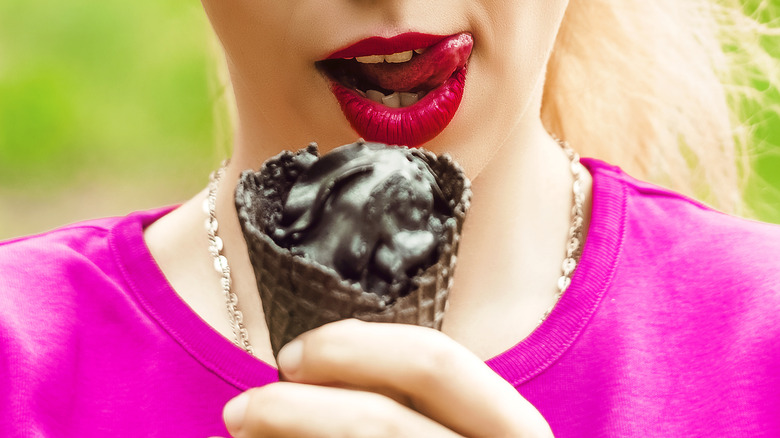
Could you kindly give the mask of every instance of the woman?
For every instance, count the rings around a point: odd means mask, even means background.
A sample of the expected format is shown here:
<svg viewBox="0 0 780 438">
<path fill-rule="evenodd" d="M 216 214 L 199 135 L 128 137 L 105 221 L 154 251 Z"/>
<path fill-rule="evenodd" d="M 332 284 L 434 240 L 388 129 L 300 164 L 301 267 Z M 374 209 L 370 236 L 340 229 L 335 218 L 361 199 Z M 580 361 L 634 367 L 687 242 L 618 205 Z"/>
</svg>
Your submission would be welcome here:
<svg viewBox="0 0 780 438">
<path fill-rule="evenodd" d="M 75 225 L 36 237 L 19 239 L 0 246 L 2 378 L 2 430 L 6 436 L 201 436 L 230 434 L 237 437 L 304 436 L 771 436 L 780 432 L 778 329 L 773 312 L 780 308 L 780 263 L 774 258 L 780 229 L 729 217 L 675 193 L 635 180 L 601 160 L 584 160 L 585 172 L 548 132 L 548 128 L 582 151 L 616 151 L 633 157 L 623 162 L 646 174 L 679 158 L 678 138 L 701 165 L 691 176 L 675 169 L 673 178 L 719 183 L 734 176 L 724 100 L 701 41 L 710 41 L 700 10 L 685 10 L 699 2 L 546 1 L 338 1 L 202 0 L 227 57 L 239 115 L 233 157 L 204 191 L 174 210 L 157 210 Z M 279 352 L 278 365 L 285 382 L 278 383 L 260 302 L 232 200 L 238 175 L 284 149 L 296 149 L 315 139 L 325 151 L 358 138 L 398 141 L 453 155 L 473 181 L 473 203 L 463 235 L 455 284 L 442 333 L 416 327 L 343 321 L 306 333 Z M 643 49 L 621 66 L 621 47 Z M 654 80 L 665 87 L 644 90 L 642 106 L 632 97 Z M 672 38 L 687 26 L 698 26 L 688 40 Z M 208 216 L 216 217 L 219 227 L 203 227 Z M 734 198 L 716 187 L 726 206 Z"/>
</svg>

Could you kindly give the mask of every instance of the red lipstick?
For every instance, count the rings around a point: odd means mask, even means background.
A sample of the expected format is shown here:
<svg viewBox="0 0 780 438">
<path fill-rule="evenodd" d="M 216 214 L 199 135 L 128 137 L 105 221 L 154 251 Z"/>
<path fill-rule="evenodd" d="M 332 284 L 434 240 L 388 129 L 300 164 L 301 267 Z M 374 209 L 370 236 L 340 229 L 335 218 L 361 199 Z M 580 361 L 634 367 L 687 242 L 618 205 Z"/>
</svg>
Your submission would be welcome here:
<svg viewBox="0 0 780 438">
<path fill-rule="evenodd" d="M 426 34 L 414 32 L 408 32 L 391 38 L 375 37 L 370 37 L 331 54 L 325 59 L 353 58 L 358 56 L 377 55 L 387 55 L 395 53 L 429 47 L 443 40 L 447 36 Z"/>
<path fill-rule="evenodd" d="M 439 36 L 415 33 L 407 33 L 389 39 L 372 37 L 335 52 L 320 64 L 331 80 L 331 89 L 347 119 L 360 136 L 367 140 L 416 147 L 432 139 L 442 132 L 454 117 L 463 97 L 468 60 L 473 46 L 473 38 L 469 33 L 464 33 L 448 36 Z M 400 63 L 362 63 L 350 58 L 374 55 L 387 55 L 416 49 L 426 49 L 420 54 L 415 54 L 413 59 Z M 399 93 L 410 93 L 423 97 L 399 107 L 397 101 Z"/>
</svg>

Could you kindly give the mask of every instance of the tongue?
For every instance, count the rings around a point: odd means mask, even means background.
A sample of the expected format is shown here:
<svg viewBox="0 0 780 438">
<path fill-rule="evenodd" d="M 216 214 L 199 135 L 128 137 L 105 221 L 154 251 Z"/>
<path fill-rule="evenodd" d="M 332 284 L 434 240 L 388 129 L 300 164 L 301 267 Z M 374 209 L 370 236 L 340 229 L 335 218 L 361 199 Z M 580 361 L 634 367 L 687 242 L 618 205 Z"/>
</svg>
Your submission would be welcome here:
<svg viewBox="0 0 780 438">
<path fill-rule="evenodd" d="M 423 54 L 414 56 L 410 61 L 403 63 L 393 63 L 359 64 L 361 73 L 374 83 L 386 89 L 396 91 L 430 90 L 439 86 L 457 70 L 465 65 L 471 52 L 473 44 L 473 37 L 467 33 L 462 33 L 446 39 L 427 49 Z"/>
</svg>

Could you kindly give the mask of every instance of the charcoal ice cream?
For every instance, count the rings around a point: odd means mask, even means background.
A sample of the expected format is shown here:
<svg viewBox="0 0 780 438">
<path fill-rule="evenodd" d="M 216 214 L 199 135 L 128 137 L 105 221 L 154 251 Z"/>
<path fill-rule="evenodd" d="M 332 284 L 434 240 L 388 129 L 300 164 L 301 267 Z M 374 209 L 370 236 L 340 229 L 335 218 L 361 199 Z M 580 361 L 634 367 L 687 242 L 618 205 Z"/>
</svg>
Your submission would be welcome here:
<svg viewBox="0 0 780 438">
<path fill-rule="evenodd" d="M 363 289 L 391 300 L 407 294 L 411 287 L 411 278 L 436 262 L 443 235 L 444 223 L 452 214 L 430 169 L 417 150 L 362 142 L 339 147 L 319 159 L 303 156 L 298 158 L 306 167 L 293 185 L 285 202 L 280 222 L 271 235 L 277 244 L 290 250 L 292 254 L 307 258 L 335 270 L 343 279 L 358 283 Z M 305 154 L 316 154 L 312 148 Z"/>
</svg>

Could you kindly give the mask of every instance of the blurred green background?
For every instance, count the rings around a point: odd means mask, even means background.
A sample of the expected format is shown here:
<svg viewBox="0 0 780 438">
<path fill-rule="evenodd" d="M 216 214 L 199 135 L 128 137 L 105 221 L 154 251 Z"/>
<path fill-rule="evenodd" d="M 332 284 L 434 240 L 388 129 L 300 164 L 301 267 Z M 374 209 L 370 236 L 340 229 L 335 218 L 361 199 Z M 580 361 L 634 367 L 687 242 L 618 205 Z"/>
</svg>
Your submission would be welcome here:
<svg viewBox="0 0 780 438">
<path fill-rule="evenodd" d="M 130 211 L 180 202 L 206 186 L 208 173 L 227 155 L 226 139 L 218 133 L 216 122 L 225 118 L 206 21 L 199 2 L 175 0 L 141 1 L 137 2 L 69 0 L 0 0 L 0 239 L 43 231 L 55 226 L 87 218 L 125 214 Z M 760 219 L 780 223 L 780 121 L 777 107 L 780 103 L 780 93 L 766 81 L 756 80 L 753 87 L 772 96 L 774 107 L 744 107 L 745 117 L 756 123 L 754 136 L 755 173 L 745 193 L 752 209 Z M 748 0 L 746 8 L 760 9 L 761 19 L 768 23 L 780 16 L 780 1 Z M 767 37 L 763 42 L 780 63 L 780 37 Z"/>
</svg>

